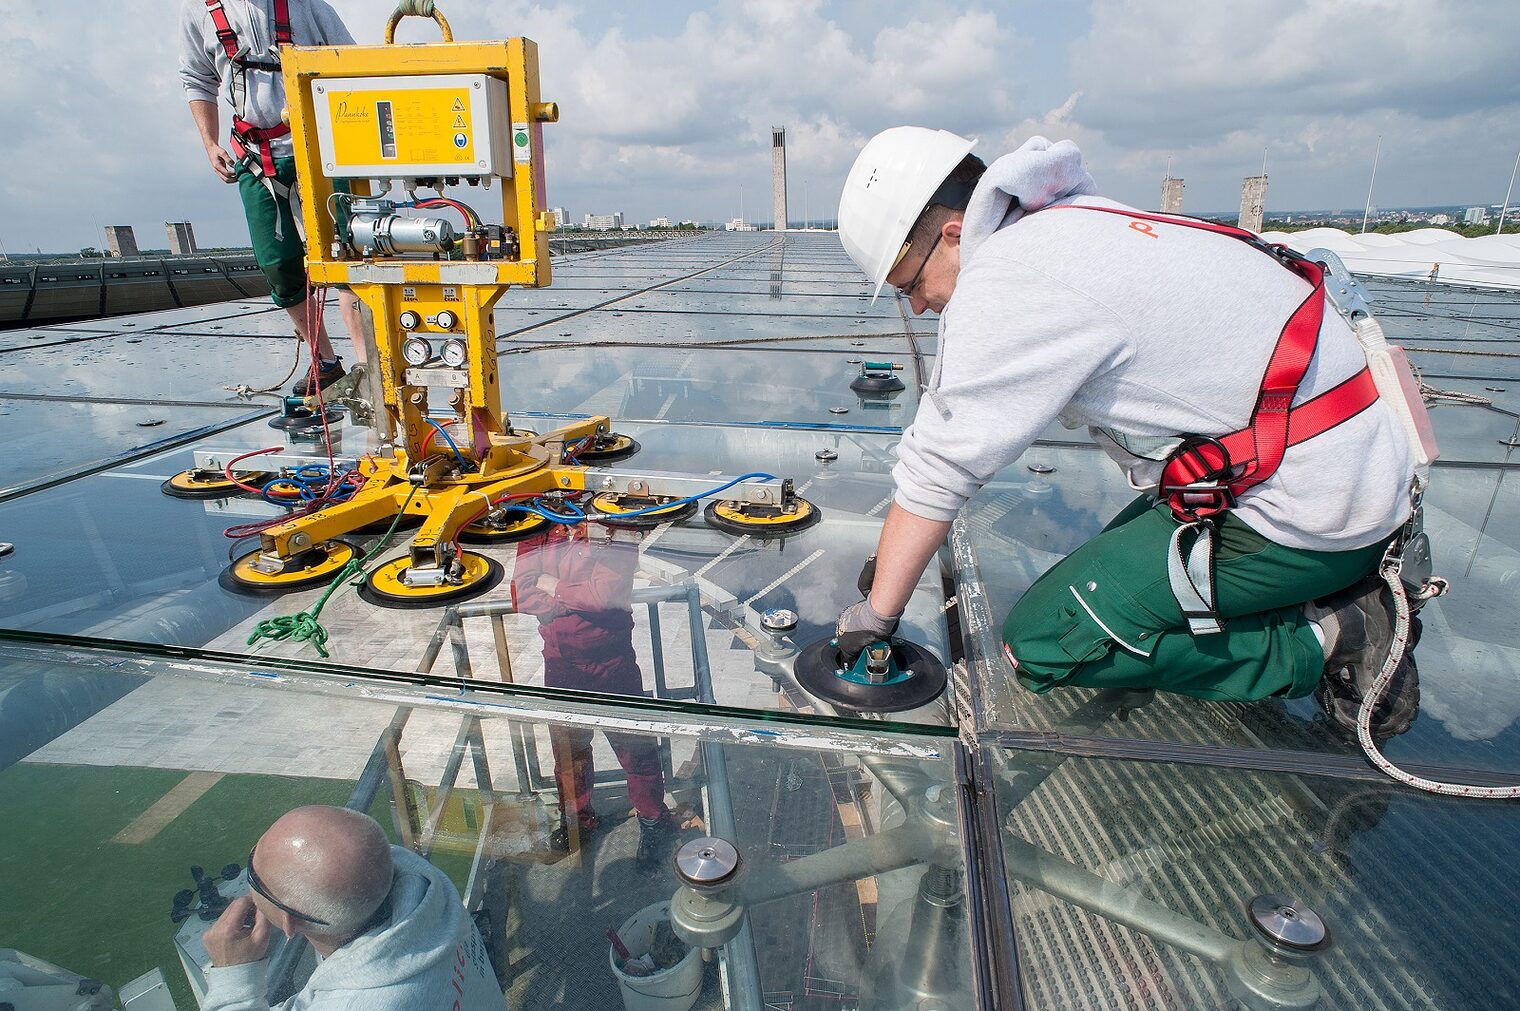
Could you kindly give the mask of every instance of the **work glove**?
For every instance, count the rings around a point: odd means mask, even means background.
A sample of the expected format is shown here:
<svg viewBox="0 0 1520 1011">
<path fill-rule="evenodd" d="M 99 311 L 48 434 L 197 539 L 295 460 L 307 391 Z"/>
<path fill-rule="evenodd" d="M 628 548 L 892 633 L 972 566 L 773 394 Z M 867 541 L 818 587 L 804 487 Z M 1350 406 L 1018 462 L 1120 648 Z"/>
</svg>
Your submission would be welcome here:
<svg viewBox="0 0 1520 1011">
<path fill-rule="evenodd" d="M 856 632 L 867 632 L 884 639 L 894 633 L 898 626 L 900 615 L 884 616 L 875 611 L 868 598 L 843 609 L 836 624 L 836 634 L 840 636 Z"/>
</svg>

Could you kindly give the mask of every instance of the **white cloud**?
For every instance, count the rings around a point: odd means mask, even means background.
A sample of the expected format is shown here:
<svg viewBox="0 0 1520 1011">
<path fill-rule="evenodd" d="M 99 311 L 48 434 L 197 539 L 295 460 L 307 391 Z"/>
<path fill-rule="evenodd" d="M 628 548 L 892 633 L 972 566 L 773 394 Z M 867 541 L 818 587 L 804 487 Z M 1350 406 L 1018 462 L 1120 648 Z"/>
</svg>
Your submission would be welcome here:
<svg viewBox="0 0 1520 1011">
<path fill-rule="evenodd" d="M 658 215 L 723 219 L 736 214 L 741 186 L 751 217 L 769 217 L 769 126 L 787 126 L 793 218 L 801 218 L 800 185 L 807 180 L 811 218 L 828 217 L 855 151 L 876 131 L 908 121 L 983 137 L 979 152 L 993 157 L 1035 132 L 1077 140 L 1105 191 L 1152 207 L 1168 154 L 1188 181 L 1188 207 L 1197 210 L 1232 207 L 1240 176 L 1259 170 L 1262 147 L 1271 148 L 1272 207 L 1359 203 L 1377 135 L 1385 135 L 1378 199 L 1386 205 L 1479 199 L 1506 180 L 1520 107 L 1520 77 L 1512 69 L 1520 25 L 1500 0 L 1349 0 L 1336 6 L 1300 0 L 1218 0 L 1208 4 L 1162 5 L 1140 0 L 1092 0 L 1090 22 L 1034 4 L 954 6 L 895 0 L 870 5 L 842 0 L 719 0 L 691 9 L 502 0 L 488 4 L 444 3 L 459 39 L 525 35 L 539 42 L 544 96 L 561 103 L 562 120 L 547 129 L 549 197 L 575 214 L 620 209 L 636 220 Z M 0 0 L 8 32 L 7 60 L 0 61 L 0 238 L 9 248 L 99 245 L 98 225 L 125 221 L 154 243 L 162 220 L 189 216 L 207 242 L 241 242 L 239 204 L 207 169 L 175 79 L 175 3 L 133 0 L 89 5 Z M 361 43 L 378 43 L 389 2 L 332 0 Z M 436 38 L 433 26 L 409 21 L 399 33 L 406 42 Z M 1040 113 L 1027 96 L 1033 84 L 1054 108 Z"/>
</svg>

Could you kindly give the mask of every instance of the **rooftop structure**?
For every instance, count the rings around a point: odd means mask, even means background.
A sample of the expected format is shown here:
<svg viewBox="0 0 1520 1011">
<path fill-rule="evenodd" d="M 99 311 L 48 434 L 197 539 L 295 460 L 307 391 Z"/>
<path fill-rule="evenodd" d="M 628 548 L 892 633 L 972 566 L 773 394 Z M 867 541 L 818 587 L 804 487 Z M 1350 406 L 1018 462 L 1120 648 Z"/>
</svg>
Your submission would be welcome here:
<svg viewBox="0 0 1520 1011">
<path fill-rule="evenodd" d="M 165 225 L 171 254 L 178 256 L 195 254 L 198 250 L 191 222 L 169 222 Z"/>
<path fill-rule="evenodd" d="M 788 227 L 787 204 L 786 149 L 785 127 L 772 127 L 772 182 L 773 228 L 783 230 Z"/>
<path fill-rule="evenodd" d="M 1240 207 L 1238 222 L 1239 227 L 1254 232 L 1261 233 L 1265 208 L 1268 178 L 1264 173 L 1258 176 L 1246 177 L 1242 183 Z"/>
<path fill-rule="evenodd" d="M 119 257 L 136 257 L 139 252 L 132 227 L 128 225 L 109 225 L 104 227 L 108 256 Z"/>
<path fill-rule="evenodd" d="M 908 608 L 909 635 L 953 668 L 950 691 L 914 709 L 851 717 L 798 687 L 795 648 L 822 639 L 846 602 L 890 500 L 894 448 L 934 367 L 935 327 L 870 294 L 833 234 L 725 232 L 555 258 L 553 287 L 509 290 L 493 310 L 506 408 L 519 426 L 543 432 L 570 419 L 609 413 L 640 447 L 625 469 L 790 475 L 824 519 L 787 538 L 734 537 L 700 510 L 586 550 L 636 552 L 626 605 L 642 681 L 638 695 L 548 688 L 538 618 L 516 607 L 510 583 L 532 557 L 511 542 L 474 545 L 505 570 L 497 590 L 453 609 L 382 610 L 341 584 L 322 606 L 329 659 L 304 641 L 247 639 L 259 622 L 315 608 L 325 585 L 272 599 L 229 592 L 219 580 L 240 525 L 283 513 L 261 497 L 170 499 L 159 485 L 189 465 L 281 444 L 288 463 L 329 466 L 323 444 L 272 431 L 273 398 L 241 399 L 227 386 L 276 387 L 295 354 L 285 314 L 260 299 L 0 332 L 0 412 L 20 438 L 4 443 L 0 565 L 0 801 L 10 816 L 0 842 L 3 942 L 116 988 L 159 970 L 182 1011 L 194 1008 L 194 943 L 175 944 L 199 919 L 169 920 L 190 870 L 243 861 L 263 828 L 297 803 L 344 803 L 374 813 L 393 836 L 443 867 L 494 934 L 510 1008 L 618 1008 L 621 995 L 605 933 L 695 888 L 672 866 L 638 874 L 624 775 L 601 731 L 654 744 L 672 805 L 705 833 L 732 840 L 743 877 L 736 893 L 709 879 L 697 898 L 748 911 L 708 960 L 690 960 L 697 1009 L 913 1008 L 929 993 L 946 1008 L 1138 1009 L 1295 1006 L 1282 980 L 1312 978 L 1323 1007 L 1460 1009 L 1507 1005 L 1520 990 L 1520 936 L 1507 926 L 1519 901 L 1520 808 L 1430 797 L 1393 785 L 1330 727 L 1311 699 L 1236 704 L 1063 689 L 1039 697 L 1017 687 L 998 644 L 1002 614 L 1045 568 L 1095 533 L 1134 493 L 1088 435 L 1055 425 L 969 504 Z M 1520 521 L 1515 485 L 1520 294 L 1393 279 L 1369 282 L 1381 320 L 1442 395 L 1432 413 L 1442 446 L 1425 514 L 1451 594 L 1427 605 L 1420 645 L 1425 710 L 1388 753 L 1440 778 L 1505 783 L 1520 773 L 1520 636 L 1513 621 Z M 592 730 L 598 830 L 554 846 L 554 741 Z M 1283 952 L 1284 907 L 1322 916 L 1334 943 L 1319 953 Z M 865 361 L 901 364 L 906 390 L 881 397 L 851 391 Z M 332 443 L 340 462 L 375 450 L 371 431 L 345 420 Z M 294 948 L 270 967 L 277 988 L 303 972 Z M 378 563 L 401 551 L 380 531 L 358 539 Z M 1482 255 L 1496 274 L 1520 261 L 1496 244 Z M 1280 958 L 1275 991 L 1252 969 Z M 236 867 L 223 892 L 245 887 Z"/>
</svg>

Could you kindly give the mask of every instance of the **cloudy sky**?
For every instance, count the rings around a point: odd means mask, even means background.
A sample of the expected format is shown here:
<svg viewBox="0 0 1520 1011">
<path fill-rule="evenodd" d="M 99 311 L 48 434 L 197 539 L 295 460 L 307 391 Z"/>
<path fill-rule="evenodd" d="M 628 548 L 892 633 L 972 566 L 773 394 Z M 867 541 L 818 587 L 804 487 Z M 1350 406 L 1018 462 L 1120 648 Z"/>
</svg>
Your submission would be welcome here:
<svg viewBox="0 0 1520 1011">
<path fill-rule="evenodd" d="M 978 154 L 995 157 L 1034 133 L 1078 141 L 1105 195 L 1154 208 L 1167 162 L 1186 181 L 1185 210 L 1206 212 L 1236 207 L 1240 177 L 1258 172 L 1267 149 L 1270 210 L 1362 207 L 1378 135 L 1384 137 L 1375 200 L 1381 207 L 1501 201 L 1520 142 L 1520 23 L 1511 0 L 1067 0 L 1005 0 L 977 5 L 907 0 L 727 0 L 697 6 L 647 0 L 598 3 L 442 0 L 459 38 L 530 36 L 540 44 L 544 96 L 561 104 L 561 123 L 547 128 L 550 199 L 578 218 L 587 211 L 719 220 L 738 215 L 769 219 L 769 127 L 788 127 L 792 218 L 831 216 L 854 152 L 877 130 L 904 123 L 939 126 L 981 138 Z M 101 224 L 131 223 L 143 245 L 163 245 L 162 221 L 188 217 L 204 245 L 245 243 L 236 195 L 211 176 L 175 77 L 176 0 L 0 0 L 8 42 L 0 73 L 0 244 L 10 252 L 101 245 Z M 390 2 L 331 0 L 361 43 L 378 43 Z M 431 26 L 409 21 L 403 39 L 429 38 Z"/>
</svg>

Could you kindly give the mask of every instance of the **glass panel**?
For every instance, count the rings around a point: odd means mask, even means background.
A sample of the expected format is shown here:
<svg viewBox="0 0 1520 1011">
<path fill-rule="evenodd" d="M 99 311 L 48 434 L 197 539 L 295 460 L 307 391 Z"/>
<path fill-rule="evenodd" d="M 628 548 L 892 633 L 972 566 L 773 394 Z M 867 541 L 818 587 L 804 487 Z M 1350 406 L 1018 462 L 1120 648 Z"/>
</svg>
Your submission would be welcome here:
<svg viewBox="0 0 1520 1011">
<path fill-rule="evenodd" d="M 288 319 L 285 313 L 265 299 L 224 302 L 100 319 L 87 320 L 53 325 L 47 329 L 66 331 L 116 332 L 126 330 L 155 330 L 170 327 L 196 324 L 204 326 L 210 323 L 268 315 L 276 315 L 283 319 Z"/>
<path fill-rule="evenodd" d="M 1134 495 L 1107 456 L 1093 449 L 1036 446 L 984 490 L 968 508 L 966 530 L 978 559 L 991 624 L 977 646 L 991 667 L 982 691 L 994 725 L 1208 744 L 1307 750 L 1360 757 L 1359 747 L 1330 727 L 1313 697 L 1246 704 L 1211 702 L 1165 693 L 1121 719 L 1113 708 L 1095 715 L 1087 707 L 1095 695 L 1088 689 L 1058 688 L 1040 697 L 1016 684 L 1002 655 L 999 637 L 1003 618 L 1033 580 L 1101 529 Z M 1435 763 L 1455 767 L 1520 773 L 1520 691 L 1512 691 L 1520 665 L 1520 643 L 1511 617 L 1515 574 L 1520 568 L 1520 492 L 1507 471 L 1438 466 L 1426 499 L 1426 527 L 1435 548 L 1435 571 L 1450 580 L 1453 592 L 1426 605 L 1416 658 L 1421 670 L 1422 712 L 1410 730 L 1383 745 L 1394 761 Z"/>
<path fill-rule="evenodd" d="M 7 461 L 3 480 L 9 488 L 51 475 L 59 475 L 137 451 L 145 451 L 199 429 L 246 419 L 252 410 L 249 405 L 191 407 L 148 402 L 92 403 L 75 400 L 21 400 L 0 395 L 0 457 Z"/>
<path fill-rule="evenodd" d="M 858 599 L 857 570 L 874 545 L 887 494 L 884 475 L 863 482 L 855 473 L 885 471 L 891 436 L 678 425 L 620 426 L 644 445 L 637 466 L 652 471 L 712 472 L 787 474 L 823 515 L 820 524 L 779 540 L 759 540 L 718 529 L 697 510 L 677 523 L 655 527 L 638 539 L 637 585 L 648 588 L 645 601 L 631 610 L 644 692 L 676 699 L 696 699 L 692 627 L 711 658 L 714 702 L 763 710 L 785 708 L 755 657 L 759 613 L 769 607 L 793 607 L 801 618 L 793 641 L 802 646 L 824 636 L 842 607 Z M 254 543 L 235 543 L 223 530 L 284 514 L 283 508 L 249 497 L 192 501 L 166 498 L 157 483 L 195 462 L 187 449 L 20 498 L 3 506 L 7 535 L 19 548 L 0 564 L 12 592 L 0 594 L 0 626 L 248 652 L 248 638 L 260 622 L 313 607 L 328 588 L 326 582 L 272 599 L 231 592 L 221 577 L 231 557 L 253 550 Z M 332 635 L 326 646 L 336 661 L 384 669 L 416 670 L 443 615 L 440 609 L 379 608 L 344 586 L 325 601 L 319 618 Z M 531 614 L 511 614 L 512 576 L 520 548 L 509 543 L 470 546 L 503 567 L 504 581 L 477 602 L 506 608 L 506 651 L 518 676 L 539 684 L 543 643 Z M 933 574 L 923 579 L 908 608 L 909 634 L 944 660 L 950 656 L 942 585 Z M 465 622 L 472 665 L 492 677 L 501 651 L 488 619 Z M 208 441 L 228 459 L 239 450 L 280 443 L 261 422 Z M 943 698 L 891 720 L 943 724 L 949 721 Z M 261 640 L 256 652 L 315 657 L 309 642 Z M 381 564 L 404 555 L 404 531 L 370 561 Z M 695 627 L 683 593 L 694 586 L 700 606 Z M 377 535 L 352 538 L 369 551 L 376 551 Z M 824 448 L 839 455 L 832 464 L 814 458 Z M 361 434 L 347 451 L 357 455 L 367 449 Z M 449 674 L 453 655 L 447 653 L 437 672 Z"/>
<path fill-rule="evenodd" d="M 1515 932 L 1508 926 L 1518 895 L 1507 857 L 1520 845 L 1520 811 L 1509 805 L 1443 800 L 1384 785 L 1175 765 L 1076 758 L 1012 751 L 1001 754 L 1001 806 L 1018 949 L 1029 1007 L 1070 1009 L 1252 1008 L 1305 1007 L 1317 988 L 1325 1008 L 1467 1008 L 1508 1003 L 1520 994 Z M 1312 910 L 1329 929 L 1329 949 L 1270 961 L 1265 938 L 1248 920 L 1247 905 L 1257 896 L 1277 894 L 1296 900 L 1294 926 L 1309 941 Z"/>
<path fill-rule="evenodd" d="M 365 699 L 348 686 L 203 667 L 191 678 L 160 665 L 76 654 L 73 662 L 38 650 L 7 650 L 0 681 L 0 802 L 16 816 L 0 839 L 8 898 L 0 907 L 0 934 L 25 954 L 115 988 L 158 969 L 182 1009 L 213 980 L 202 936 L 224 904 L 248 893 L 245 860 L 253 847 L 263 894 L 316 917 L 345 896 L 362 902 L 363 876 L 351 886 L 304 885 L 291 853 L 290 810 L 305 805 L 347 805 L 373 816 L 392 845 L 397 877 L 382 919 L 399 949 L 379 963 L 350 966 L 356 988 L 398 986 L 397 958 L 413 950 L 445 989 L 454 965 L 419 956 L 443 943 L 479 944 L 480 956 L 460 969 L 462 985 L 506 990 L 506 1006 L 525 1009 L 619 1007 L 621 991 L 696 993 L 698 1008 L 826 1007 L 872 1000 L 894 1007 L 919 986 L 946 1007 L 973 1006 L 963 876 L 950 761 L 941 749 L 883 734 L 846 736 L 779 724 L 665 722 L 612 709 L 476 696 Z M 692 892 L 671 860 L 679 846 L 701 837 L 731 843 L 740 873 L 735 884 Z M 305 985 L 313 959 L 276 931 L 268 977 L 274 1001 Z M 328 834 L 308 833 L 303 853 L 338 846 L 371 830 L 308 810 Z M 437 905 L 418 906 L 410 878 L 428 877 Z M 261 917 L 277 915 L 267 898 L 254 900 Z M 629 951 L 629 960 L 613 953 L 609 930 Z"/>
</svg>

